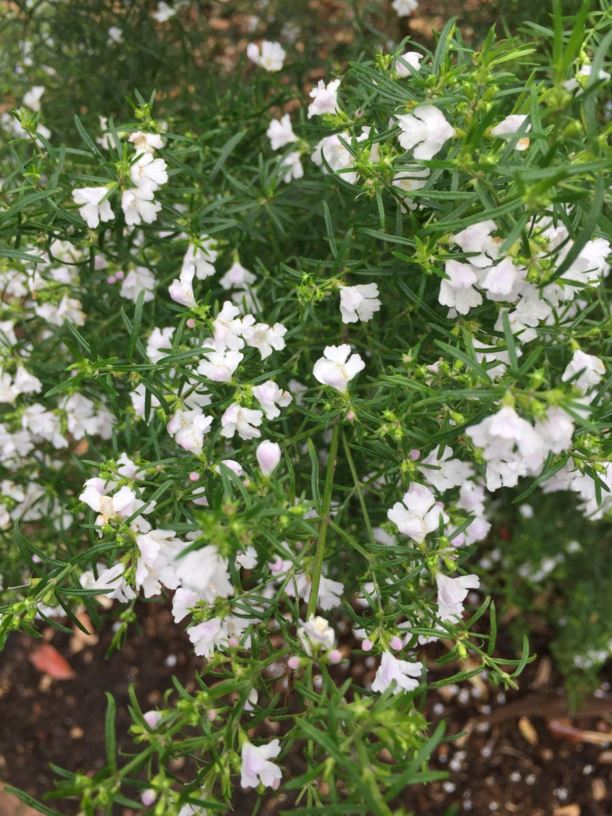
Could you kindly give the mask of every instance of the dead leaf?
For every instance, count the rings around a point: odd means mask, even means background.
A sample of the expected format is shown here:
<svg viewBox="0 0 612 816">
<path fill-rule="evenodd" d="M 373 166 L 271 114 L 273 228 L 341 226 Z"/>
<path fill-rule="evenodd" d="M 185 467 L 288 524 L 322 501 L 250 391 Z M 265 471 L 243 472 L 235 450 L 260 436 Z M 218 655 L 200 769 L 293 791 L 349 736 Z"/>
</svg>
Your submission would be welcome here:
<svg viewBox="0 0 612 816">
<path fill-rule="evenodd" d="M 572 804 L 556 808 L 553 812 L 553 816 L 581 816 L 581 807 L 577 804 Z"/>
<path fill-rule="evenodd" d="M 604 764 L 612 765 L 612 750 L 607 750 L 599 754 L 597 761 Z"/>
<path fill-rule="evenodd" d="M 612 733 L 603 733 L 596 731 L 581 729 L 574 726 L 569 720 L 561 719 L 548 720 L 547 726 L 550 732 L 555 737 L 577 743 L 585 743 L 607 746 L 612 743 Z"/>
<path fill-rule="evenodd" d="M 57 680 L 65 680 L 74 678 L 77 675 L 71 666 L 55 647 L 48 643 L 43 643 L 34 650 L 30 656 L 30 661 L 38 671 L 51 677 Z"/>
<path fill-rule="evenodd" d="M 519 719 L 518 724 L 519 730 L 522 736 L 529 744 L 533 746 L 537 745 L 539 740 L 537 732 L 530 720 L 524 716 Z"/>
</svg>

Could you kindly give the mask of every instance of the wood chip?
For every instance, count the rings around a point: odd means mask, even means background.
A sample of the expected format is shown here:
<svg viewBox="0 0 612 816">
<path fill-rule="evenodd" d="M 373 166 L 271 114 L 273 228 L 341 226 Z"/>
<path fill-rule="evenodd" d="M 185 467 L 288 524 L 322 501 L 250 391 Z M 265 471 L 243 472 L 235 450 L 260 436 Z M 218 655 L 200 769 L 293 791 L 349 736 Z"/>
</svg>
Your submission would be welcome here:
<svg viewBox="0 0 612 816">
<path fill-rule="evenodd" d="M 539 740 L 537 732 L 530 720 L 524 716 L 518 720 L 518 725 L 521 735 L 530 745 L 534 746 L 538 744 Z"/>
<path fill-rule="evenodd" d="M 78 653 L 87 647 L 96 645 L 100 640 L 93 630 L 93 626 L 87 612 L 80 610 L 76 616 L 84 628 L 88 630 L 88 634 L 74 624 L 73 629 L 73 634 L 70 640 L 69 649 L 72 654 Z"/>
<path fill-rule="evenodd" d="M 607 795 L 607 788 L 603 780 L 599 778 L 594 778 L 591 783 L 591 794 L 594 801 L 602 801 L 606 799 Z"/>
<path fill-rule="evenodd" d="M 538 690 L 547 688 L 552 674 L 552 661 L 546 655 L 539 661 L 535 677 L 531 685 L 532 688 Z"/>
</svg>

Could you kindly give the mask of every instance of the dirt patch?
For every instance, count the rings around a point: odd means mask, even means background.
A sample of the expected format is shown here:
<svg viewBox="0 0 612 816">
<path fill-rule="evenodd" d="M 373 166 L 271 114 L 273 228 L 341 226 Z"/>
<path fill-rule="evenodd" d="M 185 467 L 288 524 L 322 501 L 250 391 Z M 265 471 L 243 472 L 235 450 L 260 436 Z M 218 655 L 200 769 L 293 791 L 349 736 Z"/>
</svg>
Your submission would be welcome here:
<svg viewBox="0 0 612 816">
<path fill-rule="evenodd" d="M 449 771 L 449 780 L 406 790 L 403 805 L 427 816 L 451 816 L 465 813 L 534 816 L 608 816 L 612 807 L 612 744 L 606 743 L 612 732 L 612 697 L 606 684 L 585 703 L 581 714 L 569 714 L 560 681 L 540 643 L 541 658 L 525 670 L 519 692 L 506 693 L 490 688 L 481 678 L 429 693 L 427 714 L 433 724 L 444 718 L 448 724 L 447 735 L 457 738 L 440 746 L 433 759 L 433 768 Z M 202 666 L 180 626 L 175 626 L 168 609 L 158 604 L 139 605 L 140 629 L 133 628 L 121 650 L 105 657 L 114 631 L 110 620 L 92 640 L 48 629 L 44 639 L 64 657 L 76 675 L 70 680 L 53 680 L 34 666 L 30 658 L 42 642 L 20 634 L 11 638 L 0 664 L 0 777 L 40 798 L 55 781 L 50 762 L 73 771 L 94 771 L 104 764 L 104 737 L 105 691 L 110 691 L 116 698 L 118 744 L 129 747 L 128 687 L 134 685 L 143 709 L 158 705 L 174 674 L 189 689 L 194 688 L 193 673 Z M 272 794 L 265 813 L 281 813 L 290 803 Z M 457 668 L 445 667 L 443 672 L 430 663 L 429 676 L 431 682 Z M 0 816 L 16 816 L 20 812 L 0 798 Z M 53 803 L 58 813 L 71 814 L 77 809 L 69 802 Z M 241 797 L 234 813 L 247 814 L 252 810 Z M 291 771 L 290 756 L 285 766 Z M 501 644 L 502 654 L 510 652 Z"/>
</svg>

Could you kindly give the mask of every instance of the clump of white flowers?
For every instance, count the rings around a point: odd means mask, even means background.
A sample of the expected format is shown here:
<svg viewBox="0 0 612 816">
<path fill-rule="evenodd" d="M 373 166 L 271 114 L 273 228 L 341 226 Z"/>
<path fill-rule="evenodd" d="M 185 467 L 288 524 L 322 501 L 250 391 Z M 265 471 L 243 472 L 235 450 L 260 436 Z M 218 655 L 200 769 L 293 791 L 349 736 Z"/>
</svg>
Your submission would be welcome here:
<svg viewBox="0 0 612 816">
<path fill-rule="evenodd" d="M 100 604 L 117 616 L 114 644 L 120 644 L 146 603 L 166 602 L 202 677 L 141 717 L 135 705 L 134 744 L 160 772 L 136 792 L 145 808 L 186 816 L 232 806 L 232 787 L 307 801 L 309 807 L 373 809 L 403 791 L 412 762 L 433 746 L 422 708 L 436 657 L 435 685 L 463 680 L 480 669 L 498 683 L 512 685 L 526 661 L 483 648 L 490 605 L 487 569 L 502 569 L 501 538 L 512 551 L 513 523 L 538 523 L 539 498 L 557 508 L 559 531 L 568 517 L 597 525 L 612 513 L 612 460 L 606 428 L 610 351 L 605 347 L 610 246 L 601 212 L 607 163 L 594 104 L 609 76 L 589 40 L 566 60 L 567 74 L 525 85 L 521 46 L 489 40 L 472 60 L 461 40 L 442 41 L 434 56 L 402 46 L 357 62 L 346 76 L 287 61 L 286 43 L 303 45 L 287 26 L 276 41 L 263 39 L 263 14 L 244 21 L 250 43 L 239 48 L 240 81 L 224 81 L 224 95 L 201 93 L 196 80 L 147 102 L 136 92 L 128 113 L 107 109 L 78 121 L 82 148 L 50 144 L 40 121 L 55 92 L 52 71 L 17 81 L 23 106 L 16 118 L 0 116 L 0 130 L 17 143 L 0 156 L 7 245 L 0 262 L 0 528 L 8 543 L 0 635 Z M 135 799 L 122 757 L 70 782 L 91 811 Z M 188 3 L 160 3 L 147 11 L 149 30 L 167 37 L 196 22 Z M 130 28 L 121 9 L 101 30 L 114 55 L 130 42 Z M 180 787 L 165 772 L 187 747 L 202 772 Z M 511 573 L 536 583 L 552 577 L 563 556 L 549 556 Z M 416 0 L 395 0 L 389 5 L 402 18 L 416 11 Z M 28 66 L 30 46 L 19 55 L 18 78 Z"/>
</svg>

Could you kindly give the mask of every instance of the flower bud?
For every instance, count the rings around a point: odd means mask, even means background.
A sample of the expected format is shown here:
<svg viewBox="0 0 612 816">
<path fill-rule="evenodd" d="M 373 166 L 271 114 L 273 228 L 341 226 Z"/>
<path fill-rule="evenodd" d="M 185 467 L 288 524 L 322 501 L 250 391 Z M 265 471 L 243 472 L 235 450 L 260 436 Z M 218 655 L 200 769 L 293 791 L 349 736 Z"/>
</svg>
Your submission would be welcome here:
<svg viewBox="0 0 612 816">
<path fill-rule="evenodd" d="M 155 729 L 162 717 L 161 713 L 155 710 L 149 710 L 143 714 L 143 718 L 147 725 L 151 729 Z"/>
<path fill-rule="evenodd" d="M 147 789 L 142 792 L 140 797 L 142 804 L 146 807 L 150 807 L 156 800 L 157 796 L 156 792 L 152 789 Z"/>
<path fill-rule="evenodd" d="M 261 471 L 264 476 L 270 476 L 279 464 L 281 456 L 281 450 L 279 444 L 265 440 L 258 445 L 256 452 L 256 457 Z"/>
</svg>

